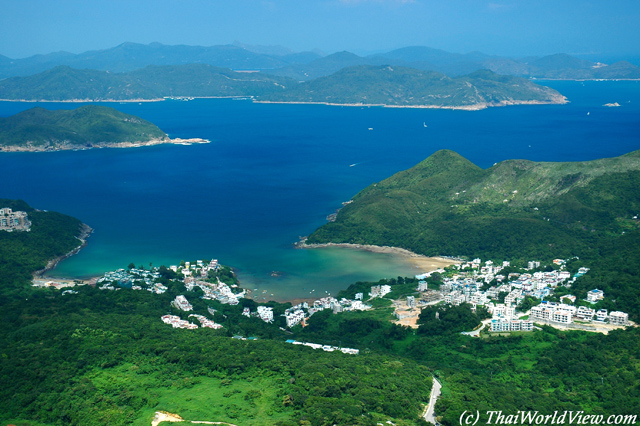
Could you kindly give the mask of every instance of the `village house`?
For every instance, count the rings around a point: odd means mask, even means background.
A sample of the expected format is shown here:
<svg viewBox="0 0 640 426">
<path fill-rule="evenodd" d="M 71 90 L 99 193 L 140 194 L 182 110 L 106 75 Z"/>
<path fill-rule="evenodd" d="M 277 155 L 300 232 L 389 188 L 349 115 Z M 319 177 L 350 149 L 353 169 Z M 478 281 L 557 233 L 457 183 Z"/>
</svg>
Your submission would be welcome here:
<svg viewBox="0 0 640 426">
<path fill-rule="evenodd" d="M 189 311 L 194 310 L 192 306 L 183 295 L 178 295 L 171 304 L 176 308 L 181 310 L 184 311 Z"/>
<path fill-rule="evenodd" d="M 596 289 L 592 289 L 594 290 L 590 290 L 587 294 L 587 301 L 591 302 L 592 303 L 596 303 L 601 300 L 604 299 L 604 293 L 602 290 Z"/>
</svg>

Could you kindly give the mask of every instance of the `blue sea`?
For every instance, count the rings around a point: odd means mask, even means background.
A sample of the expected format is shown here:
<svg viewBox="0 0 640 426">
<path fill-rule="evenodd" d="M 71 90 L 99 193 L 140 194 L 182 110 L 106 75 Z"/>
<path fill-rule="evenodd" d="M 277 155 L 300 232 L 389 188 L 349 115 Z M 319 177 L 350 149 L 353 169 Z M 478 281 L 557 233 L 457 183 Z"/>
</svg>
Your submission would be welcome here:
<svg viewBox="0 0 640 426">
<path fill-rule="evenodd" d="M 471 111 L 306 105 L 255 104 L 248 100 L 206 99 L 141 103 L 104 104 L 153 122 L 172 137 L 211 139 L 211 144 L 185 146 L 169 145 L 127 149 L 101 149 L 45 153 L 0 153 L 1 198 L 20 198 L 39 209 L 57 211 L 77 217 L 95 229 L 87 247 L 77 255 L 61 263 L 50 275 L 69 277 L 87 277 L 126 266 L 131 262 L 144 265 L 176 264 L 182 260 L 216 259 L 235 268 L 244 287 L 254 290 L 256 296 L 279 300 L 336 292 L 356 281 L 415 274 L 414 267 L 394 256 L 343 249 L 296 250 L 291 245 L 326 222 L 326 218 L 361 189 L 420 162 L 439 149 L 452 149 L 485 169 L 502 160 L 518 158 L 539 161 L 581 161 L 620 155 L 640 148 L 640 81 L 545 82 L 568 97 L 570 104 L 517 106 Z M 36 106 L 52 109 L 72 109 L 80 104 L 0 102 L 0 116 L 5 117 Z M 621 107 L 602 106 L 616 101 Z"/>
</svg>

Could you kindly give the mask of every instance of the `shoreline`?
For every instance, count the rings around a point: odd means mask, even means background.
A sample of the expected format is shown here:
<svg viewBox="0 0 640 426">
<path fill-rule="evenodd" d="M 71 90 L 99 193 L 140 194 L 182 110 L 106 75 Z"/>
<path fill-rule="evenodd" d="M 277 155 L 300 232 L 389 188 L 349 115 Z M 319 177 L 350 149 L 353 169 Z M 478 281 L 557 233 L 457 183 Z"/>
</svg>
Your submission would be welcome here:
<svg viewBox="0 0 640 426">
<path fill-rule="evenodd" d="M 76 237 L 81 243 L 78 247 L 63 255 L 50 260 L 44 268 L 36 271 L 32 274 L 34 279 L 42 279 L 46 273 L 54 269 L 58 264 L 60 262 L 70 257 L 79 253 L 81 249 L 87 245 L 89 237 L 93 231 L 93 229 L 83 222 L 80 226 L 81 233 Z"/>
<path fill-rule="evenodd" d="M 431 271 L 454 264 L 463 263 L 459 260 L 440 256 L 430 257 L 418 254 L 403 248 L 388 246 L 381 246 L 364 244 L 336 243 L 308 244 L 303 240 L 295 244 L 295 248 L 300 249 L 307 249 L 330 248 L 336 247 L 339 248 L 345 248 L 385 254 L 395 255 L 405 259 L 423 273 Z"/>
<path fill-rule="evenodd" d="M 187 139 L 177 138 L 173 139 L 169 138 L 153 139 L 143 142 L 108 142 L 92 143 L 91 146 L 86 146 L 67 144 L 62 144 L 58 146 L 52 146 L 48 145 L 44 146 L 0 146 L 0 152 L 48 152 L 71 151 L 69 150 L 79 151 L 108 148 L 134 148 L 152 146 L 166 144 L 185 145 L 210 143 L 210 139 L 192 138 Z"/>
<path fill-rule="evenodd" d="M 394 108 L 429 109 L 461 110 L 464 111 L 478 111 L 493 107 L 498 107 L 524 105 L 563 105 L 569 102 L 563 95 L 557 99 L 547 101 L 527 100 L 506 100 L 494 103 L 480 103 L 469 105 L 448 106 L 444 105 L 403 105 L 381 104 L 349 103 L 316 102 L 308 101 L 276 101 L 258 100 L 251 96 L 222 96 L 218 97 L 214 96 L 190 96 L 191 99 L 247 99 L 254 103 L 263 104 L 311 105 L 319 105 L 349 107 L 371 107 Z M 28 102 L 35 103 L 39 102 L 58 103 L 93 103 L 97 102 L 114 103 L 159 102 L 171 100 L 167 98 L 156 98 L 152 99 L 136 99 L 126 100 L 104 99 L 70 99 L 66 100 L 22 99 L 0 99 L 0 101 L 7 102 Z M 593 80 L 596 81 L 619 81 L 617 80 Z M 569 81 L 584 81 L 582 80 L 566 80 Z"/>
<path fill-rule="evenodd" d="M 316 102 L 296 101 L 266 101 L 252 99 L 253 103 L 266 104 L 283 104 L 306 105 L 319 105 L 349 107 L 371 107 L 394 108 L 429 109 L 445 109 L 452 110 L 475 111 L 483 110 L 492 107 L 498 107 L 524 105 L 563 105 L 569 102 L 563 95 L 561 99 L 548 101 L 525 100 L 521 101 L 503 101 L 496 103 L 481 103 L 469 105 L 452 106 L 434 105 L 401 105 L 379 104 L 349 103 Z"/>
</svg>

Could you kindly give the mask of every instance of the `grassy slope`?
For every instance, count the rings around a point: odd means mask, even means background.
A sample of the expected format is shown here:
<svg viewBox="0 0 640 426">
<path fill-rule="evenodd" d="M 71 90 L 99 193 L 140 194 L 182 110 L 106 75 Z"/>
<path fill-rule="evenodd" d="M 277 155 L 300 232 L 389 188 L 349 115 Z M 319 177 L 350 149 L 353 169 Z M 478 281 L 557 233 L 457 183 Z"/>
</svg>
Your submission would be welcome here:
<svg viewBox="0 0 640 426">
<path fill-rule="evenodd" d="M 461 255 L 508 259 L 533 256 L 545 258 L 587 253 L 594 240 L 606 236 L 619 236 L 627 228 L 633 228 L 638 224 L 632 219 L 640 206 L 640 193 L 637 189 L 640 182 L 640 151 L 620 157 L 580 163 L 536 163 L 519 160 L 506 161 L 484 171 L 452 151 L 439 151 L 416 166 L 370 186 L 355 196 L 354 201 L 339 212 L 336 222 L 326 224 L 310 236 L 309 243 L 342 242 L 393 245 L 429 255 Z"/>
<path fill-rule="evenodd" d="M 75 145 L 84 146 L 99 143 L 146 142 L 153 139 L 162 139 L 168 136 L 156 126 L 149 122 L 138 117 L 120 112 L 112 108 L 94 105 L 86 105 L 73 110 L 58 110 L 52 111 L 38 107 L 27 110 L 7 118 L 0 118 L 0 145 L 9 146 L 20 146 L 28 142 L 35 146 L 46 145 L 55 145 L 65 142 Z"/>
</svg>

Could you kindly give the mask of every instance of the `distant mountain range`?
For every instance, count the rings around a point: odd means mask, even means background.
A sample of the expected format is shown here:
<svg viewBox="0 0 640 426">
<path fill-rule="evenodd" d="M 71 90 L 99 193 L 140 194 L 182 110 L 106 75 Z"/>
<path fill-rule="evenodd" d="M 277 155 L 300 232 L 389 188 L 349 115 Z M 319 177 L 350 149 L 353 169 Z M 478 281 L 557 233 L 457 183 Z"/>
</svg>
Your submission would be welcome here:
<svg viewBox="0 0 640 426">
<path fill-rule="evenodd" d="M 492 106 L 533 103 L 565 103 L 565 98 L 556 91 L 519 77 L 501 76 L 487 70 L 478 71 L 467 76 L 452 78 L 440 73 L 403 67 L 361 65 L 342 69 L 333 75 L 306 82 L 260 73 L 237 72 L 204 64 L 173 66 L 152 66 L 126 73 L 116 73 L 94 70 L 82 70 L 61 66 L 29 77 L 13 77 L 0 81 L 0 99 L 61 101 L 68 100 L 83 101 L 161 99 L 165 97 L 250 97 L 254 100 L 268 102 L 351 104 L 478 109 Z"/>
<path fill-rule="evenodd" d="M 609 65 L 577 58 L 563 53 L 542 57 L 512 58 L 488 55 L 480 52 L 461 54 L 420 46 L 400 48 L 389 52 L 361 57 L 349 52 L 339 52 L 324 56 L 318 52 L 294 52 L 280 46 L 253 46 L 240 43 L 205 47 L 180 45 L 170 46 L 157 43 L 146 45 L 134 43 L 124 43 L 113 48 L 74 54 L 66 52 L 59 52 L 19 59 L 12 59 L 0 55 L 0 79 L 15 76 L 33 75 L 63 65 L 81 69 L 89 69 L 116 72 L 127 72 L 153 65 L 179 65 L 199 63 L 236 70 L 252 70 L 306 81 L 330 75 L 346 67 L 360 65 L 382 65 L 403 66 L 423 70 L 440 72 L 449 76 L 465 75 L 481 69 L 487 69 L 499 74 L 546 79 L 640 79 L 640 67 L 623 60 Z"/>
<path fill-rule="evenodd" d="M 205 64 L 237 70 L 258 70 L 282 68 L 294 64 L 309 62 L 320 57 L 317 53 L 308 52 L 279 55 L 253 52 L 251 46 L 222 45 L 209 47 L 180 45 L 170 46 L 157 43 L 146 45 L 134 43 L 125 43 L 110 49 L 85 52 L 78 55 L 66 52 L 59 52 L 43 55 L 37 55 L 22 59 L 11 59 L 0 55 L 0 78 L 33 75 L 63 65 L 81 69 L 89 69 L 116 72 L 127 72 L 153 65 L 166 65 Z"/>
</svg>

